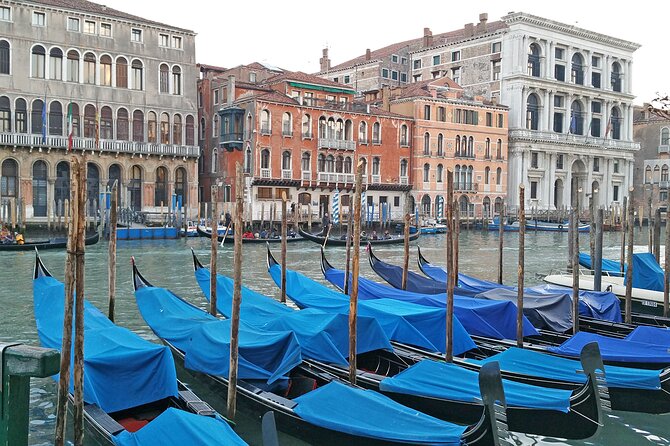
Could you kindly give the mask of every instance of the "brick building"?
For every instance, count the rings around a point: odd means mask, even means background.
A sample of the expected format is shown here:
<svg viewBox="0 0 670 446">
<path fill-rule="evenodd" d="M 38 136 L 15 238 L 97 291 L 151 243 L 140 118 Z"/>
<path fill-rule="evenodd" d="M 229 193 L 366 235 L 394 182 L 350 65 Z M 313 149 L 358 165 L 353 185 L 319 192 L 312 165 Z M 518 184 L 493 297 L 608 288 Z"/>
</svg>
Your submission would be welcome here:
<svg viewBox="0 0 670 446">
<path fill-rule="evenodd" d="M 641 107 L 635 107 L 634 128 L 634 140 L 640 144 L 640 151 L 636 153 L 634 175 L 634 191 L 633 195 L 637 206 L 643 205 L 646 218 L 648 199 L 652 197 L 652 205 L 654 209 L 659 206 L 665 207 L 670 187 L 670 120 L 652 112 L 649 108 L 649 104 L 645 104 Z"/>
</svg>

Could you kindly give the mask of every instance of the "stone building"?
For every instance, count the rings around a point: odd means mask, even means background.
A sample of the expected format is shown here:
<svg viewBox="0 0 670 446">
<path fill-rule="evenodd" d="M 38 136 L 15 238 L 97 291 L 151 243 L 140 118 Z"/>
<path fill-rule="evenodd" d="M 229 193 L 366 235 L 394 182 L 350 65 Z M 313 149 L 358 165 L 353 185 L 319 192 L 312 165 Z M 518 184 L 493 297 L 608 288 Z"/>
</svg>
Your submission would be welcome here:
<svg viewBox="0 0 670 446">
<path fill-rule="evenodd" d="M 415 121 L 411 164 L 412 174 L 412 195 L 423 217 L 442 218 L 445 214 L 444 205 L 447 169 L 454 173 L 454 200 L 458 201 L 461 216 L 492 218 L 492 211 L 498 212 L 507 192 L 507 108 L 487 101 L 481 97 L 469 98 L 464 96 L 462 88 L 447 76 L 438 79 L 417 82 L 403 88 L 399 94 L 390 93 L 393 98 L 390 102 L 391 111 L 413 117 Z"/>
<path fill-rule="evenodd" d="M 647 103 L 640 107 L 635 107 L 634 128 L 634 140 L 640 143 L 640 151 L 636 154 L 634 174 L 634 199 L 637 207 L 643 205 L 646 218 L 648 202 L 651 197 L 654 210 L 657 206 L 666 207 L 670 185 L 670 120 L 652 112 Z"/>
<path fill-rule="evenodd" d="M 87 166 L 89 199 L 94 199 L 117 179 L 120 185 L 119 196 L 121 206 L 145 213 L 160 212 L 161 203 L 167 208 L 174 195 L 180 196 L 190 216 L 195 214 L 197 203 L 197 159 L 200 151 L 196 144 L 196 86 L 195 44 L 193 32 L 144 19 L 84 0 L 3 1 L 0 5 L 0 193 L 3 202 L 14 200 L 25 203 L 27 221 L 43 222 L 57 211 L 56 203 L 69 197 L 69 165 L 72 155 L 84 156 Z M 69 138 L 71 112 L 72 134 Z"/>
</svg>

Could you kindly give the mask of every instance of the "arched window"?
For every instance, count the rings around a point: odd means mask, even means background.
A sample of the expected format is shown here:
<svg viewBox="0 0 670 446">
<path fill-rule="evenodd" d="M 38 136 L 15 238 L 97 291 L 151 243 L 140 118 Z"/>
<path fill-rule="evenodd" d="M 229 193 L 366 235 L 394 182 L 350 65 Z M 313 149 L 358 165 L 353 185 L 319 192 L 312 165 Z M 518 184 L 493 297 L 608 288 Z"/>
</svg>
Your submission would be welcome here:
<svg viewBox="0 0 670 446">
<path fill-rule="evenodd" d="M 205 117 L 201 118 L 199 130 L 199 138 L 200 140 L 204 140 L 206 136 L 206 123 L 204 118 Z"/>
<path fill-rule="evenodd" d="M 166 112 L 161 114 L 160 129 L 160 142 L 163 144 L 170 144 L 170 127 L 169 116 Z"/>
<path fill-rule="evenodd" d="M 372 140 L 373 144 L 381 144 L 381 125 L 378 121 L 373 124 L 373 133 L 372 137 L 373 141 Z"/>
<path fill-rule="evenodd" d="M 348 156 L 346 156 L 344 162 L 344 173 L 349 174 L 353 173 L 352 172 L 352 158 Z"/>
<path fill-rule="evenodd" d="M 311 170 L 311 156 L 309 152 L 303 152 L 301 158 L 301 170 L 304 172 L 310 172 Z"/>
<path fill-rule="evenodd" d="M 266 134 L 266 135 L 271 133 L 271 118 L 270 111 L 266 109 L 265 109 L 261 111 L 261 134 Z"/>
<path fill-rule="evenodd" d="M 469 166 L 468 168 L 467 175 L 467 190 L 473 190 L 472 184 L 473 178 L 473 166 Z"/>
<path fill-rule="evenodd" d="M 527 100 L 526 121 L 526 128 L 532 130 L 539 130 L 539 99 L 535 93 L 529 95 Z"/>
<path fill-rule="evenodd" d="M 79 104 L 72 102 L 67 106 L 71 108 L 72 120 L 72 133 L 74 137 L 81 137 L 80 124 L 80 113 Z"/>
<path fill-rule="evenodd" d="M 335 171 L 335 167 L 334 156 L 332 155 L 328 155 L 326 158 L 326 171 L 331 173 Z"/>
<path fill-rule="evenodd" d="M 467 156 L 471 158 L 474 158 L 474 139 L 471 135 L 468 139 L 468 151 Z"/>
<path fill-rule="evenodd" d="M 10 197 L 16 198 L 18 195 L 18 166 L 16 161 L 12 159 L 6 159 L 2 164 L 0 182 L 0 194 L 1 198 Z"/>
<path fill-rule="evenodd" d="M 163 206 L 168 204 L 167 197 L 167 169 L 162 166 L 157 168 L 156 172 L 155 185 L 155 195 L 154 206 Z"/>
<path fill-rule="evenodd" d="M 291 153 L 288 151 L 284 151 L 282 154 L 282 170 L 291 170 Z"/>
<path fill-rule="evenodd" d="M 584 133 L 582 105 L 579 101 L 575 100 L 571 106 L 571 112 L 570 133 L 579 135 L 583 135 Z"/>
<path fill-rule="evenodd" d="M 319 138 L 323 139 L 327 138 L 327 123 L 326 118 L 322 116 L 322 117 L 319 118 L 318 125 Z"/>
<path fill-rule="evenodd" d="M 96 138 L 96 110 L 95 106 L 91 104 L 87 104 L 84 109 L 84 138 Z"/>
<path fill-rule="evenodd" d="M 538 77 L 540 76 L 540 58 L 541 54 L 539 45 L 537 43 L 533 43 L 529 45 L 528 62 L 528 71 L 527 73 L 529 76 Z"/>
<path fill-rule="evenodd" d="M 43 108 L 45 105 L 43 101 L 39 99 L 33 100 L 31 111 L 31 133 L 36 134 L 41 134 L 43 127 Z"/>
<path fill-rule="evenodd" d="M 33 176 L 32 180 L 33 196 L 33 212 L 35 217 L 47 217 L 47 166 L 45 162 L 40 159 L 33 164 Z"/>
<path fill-rule="evenodd" d="M 66 161 L 60 161 L 56 167 L 55 194 L 54 198 L 56 205 L 60 202 L 63 203 L 61 209 L 64 215 L 65 210 L 64 205 L 65 199 L 70 200 L 70 164 Z"/>
<path fill-rule="evenodd" d="M 185 144 L 188 145 L 192 146 L 195 144 L 194 139 L 194 118 L 191 114 L 186 117 L 186 139 Z"/>
<path fill-rule="evenodd" d="M 120 108 L 117 112 L 117 140 L 128 141 L 129 139 L 129 120 L 128 111 L 124 108 Z"/>
<path fill-rule="evenodd" d="M 15 122 L 14 131 L 17 133 L 27 133 L 28 131 L 27 109 L 27 105 L 25 100 L 21 98 L 17 98 L 15 105 Z"/>
<path fill-rule="evenodd" d="M 571 81 L 576 84 L 580 85 L 584 85 L 584 59 L 580 53 L 576 53 L 572 55 L 571 66 Z"/>
<path fill-rule="evenodd" d="M 407 176 L 408 167 L 408 163 L 406 159 L 402 159 L 400 162 L 400 176 L 406 178 Z"/>
<path fill-rule="evenodd" d="M 335 171 L 338 173 L 343 173 L 344 156 L 339 155 L 336 159 Z"/>
<path fill-rule="evenodd" d="M 46 54 L 44 47 L 39 45 L 35 45 L 32 50 L 32 56 L 31 60 L 32 64 L 31 76 L 35 78 L 45 78 L 45 74 Z"/>
<path fill-rule="evenodd" d="M 310 115 L 308 114 L 303 114 L 302 119 L 302 137 L 305 138 L 312 138 L 312 119 Z"/>
<path fill-rule="evenodd" d="M 159 93 L 169 93 L 169 78 L 170 74 L 169 72 L 169 68 L 167 64 L 161 64 L 159 68 Z"/>
<path fill-rule="evenodd" d="M 11 125 L 12 121 L 11 116 L 11 109 L 9 97 L 3 96 L 0 99 L 0 132 L 5 133 L 11 132 Z"/>
<path fill-rule="evenodd" d="M 84 72 L 83 79 L 84 83 L 89 84 L 96 84 L 96 56 L 92 53 L 89 52 L 84 55 Z"/>
<path fill-rule="evenodd" d="M 455 156 L 458 157 L 460 156 L 461 141 L 459 136 L 458 134 L 455 138 Z"/>
<path fill-rule="evenodd" d="M 263 149 L 261 152 L 261 169 L 269 169 L 270 167 L 270 151 L 267 149 Z"/>
<path fill-rule="evenodd" d="M 282 114 L 282 134 L 285 136 L 292 136 L 292 117 L 290 113 L 286 112 Z"/>
<path fill-rule="evenodd" d="M 496 159 L 501 160 L 503 159 L 502 152 L 502 140 L 500 139 L 497 140 L 496 153 Z"/>
<path fill-rule="evenodd" d="M 172 139 L 172 143 L 178 145 L 183 145 L 182 134 L 182 118 L 180 114 L 175 114 L 173 118 L 173 126 Z"/>
<path fill-rule="evenodd" d="M 428 132 L 427 131 L 424 135 L 423 142 L 423 154 L 428 156 L 431 154 L 430 151 L 430 136 Z"/>
<path fill-rule="evenodd" d="M 375 157 L 373 158 L 372 169 L 372 175 L 380 175 L 380 159 L 379 157 Z"/>
<path fill-rule="evenodd" d="M 212 162 L 211 171 L 212 173 L 216 173 L 218 170 L 218 154 L 217 149 L 213 149 L 212 152 Z"/>
<path fill-rule="evenodd" d="M 502 177 L 502 170 L 499 166 L 496 171 L 496 185 L 501 185 Z"/>
<path fill-rule="evenodd" d="M 135 90 L 143 90 L 143 84 L 144 86 L 143 77 L 143 63 L 139 60 L 133 60 L 131 67 L 131 72 L 132 86 L 131 88 Z"/>
<path fill-rule="evenodd" d="M 612 139 L 618 140 L 621 139 L 621 123 L 622 121 L 621 114 L 618 107 L 613 107 L 611 111 L 611 123 Z"/>
<path fill-rule="evenodd" d="M 425 163 L 423 167 L 423 182 L 429 182 L 430 180 L 430 165 L 427 163 Z"/>
<path fill-rule="evenodd" d="M 484 184 L 489 184 L 490 171 L 490 167 L 487 166 L 485 169 L 484 174 Z"/>
<path fill-rule="evenodd" d="M 111 108 L 107 106 L 102 106 L 100 114 L 100 139 L 108 140 L 113 139 L 114 132 L 113 131 L 113 114 Z"/>
<path fill-rule="evenodd" d="M 100 186 L 100 176 L 98 167 L 93 163 L 88 162 L 87 165 L 87 190 L 86 188 L 87 202 L 86 211 L 88 216 L 95 216 L 96 210 L 95 202 L 99 200 Z"/>
<path fill-rule="evenodd" d="M 453 189 L 458 191 L 461 187 L 460 188 L 461 174 L 461 169 L 459 165 L 456 165 L 454 169 L 453 179 L 454 179 Z"/>
<path fill-rule="evenodd" d="M 664 164 L 661 170 L 661 181 L 668 181 L 669 177 L 668 169 L 668 165 L 666 165 Z"/>
<path fill-rule="evenodd" d="M 437 143 L 437 155 L 439 156 L 443 156 L 444 154 L 444 138 L 442 133 L 440 133 L 438 134 Z"/>
<path fill-rule="evenodd" d="M 172 70 L 172 89 L 174 95 L 182 95 L 182 72 L 180 67 L 174 66 Z"/>
<path fill-rule="evenodd" d="M 408 129 L 407 125 L 403 124 L 402 126 L 401 124 L 400 135 L 400 145 L 403 146 L 407 146 L 408 144 Z"/>
<path fill-rule="evenodd" d="M 182 167 L 178 167 L 175 172 L 175 184 L 174 188 L 176 196 L 181 197 L 182 204 L 185 206 L 188 202 L 187 183 L 187 174 L 186 169 Z"/>
<path fill-rule="evenodd" d="M 157 136 L 157 117 L 155 112 L 151 111 L 148 114 L 148 142 L 152 143 L 156 143 L 158 141 Z"/>
<path fill-rule="evenodd" d="M 244 166 L 244 172 L 247 173 L 251 173 L 252 156 L 252 152 L 250 146 L 247 146 L 245 153 Z"/>
<path fill-rule="evenodd" d="M 660 144 L 661 145 L 666 145 L 664 146 L 670 145 L 670 130 L 668 127 L 664 127 L 661 129 Z"/>
<path fill-rule="evenodd" d="M 116 87 L 121 88 L 128 88 L 128 64 L 127 60 L 123 57 L 118 57 L 116 60 Z"/>
<path fill-rule="evenodd" d="M 128 189 L 130 202 L 129 205 L 132 210 L 137 211 L 142 211 L 142 171 L 141 167 L 137 165 L 133 165 L 131 169 L 131 175 L 130 180 L 128 184 Z"/>
<path fill-rule="evenodd" d="M 323 154 L 319 154 L 317 160 L 317 171 L 320 172 L 325 172 L 325 155 Z"/>
<path fill-rule="evenodd" d="M 61 103 L 57 101 L 52 101 L 49 106 L 49 135 L 62 136 L 63 132 L 63 112 Z"/>
<path fill-rule="evenodd" d="M 61 49 L 57 48 L 53 48 L 50 50 L 49 69 L 49 78 L 55 80 L 62 80 L 62 68 L 63 53 Z"/>
<path fill-rule="evenodd" d="M 440 162 L 440 164 L 438 164 L 436 172 L 436 180 L 438 183 L 442 183 L 443 181 L 443 166 Z"/>
<path fill-rule="evenodd" d="M 485 143 L 485 159 L 490 159 L 491 157 L 491 142 L 490 138 L 486 138 Z"/>
<path fill-rule="evenodd" d="M 103 55 L 100 59 L 100 85 L 105 86 L 112 86 L 112 61 L 110 55 Z"/>
<path fill-rule="evenodd" d="M 335 121 L 333 118 L 329 118 L 327 122 L 327 138 L 330 139 L 335 139 Z"/>
<path fill-rule="evenodd" d="M 622 78 L 621 67 L 618 62 L 613 62 L 611 69 L 611 87 L 613 91 L 618 92 L 622 92 Z"/>
<path fill-rule="evenodd" d="M 10 74 L 11 63 L 10 52 L 10 46 L 8 41 L 4 40 L 0 40 L 0 74 Z"/>
<path fill-rule="evenodd" d="M 359 123 L 359 135 L 358 137 L 359 143 L 363 144 L 367 144 L 367 123 L 363 121 Z"/>
<path fill-rule="evenodd" d="M 79 72 L 80 54 L 75 50 L 70 50 L 67 54 L 66 80 L 69 82 L 79 83 Z"/>
<path fill-rule="evenodd" d="M 336 122 L 336 129 L 335 138 L 338 140 L 344 140 L 344 123 L 342 119 L 338 119 Z"/>
<path fill-rule="evenodd" d="M 645 169 L 645 183 L 652 183 L 653 181 L 652 170 L 650 166 L 647 166 Z"/>
<path fill-rule="evenodd" d="M 344 139 L 347 141 L 353 141 L 353 124 L 351 120 L 347 119 L 344 124 Z"/>
<path fill-rule="evenodd" d="M 115 181 L 117 185 L 117 203 L 121 193 L 121 169 L 120 165 L 116 164 L 112 164 L 108 170 L 108 181 L 107 186 L 111 192 Z"/>
<path fill-rule="evenodd" d="M 138 142 L 144 142 L 144 113 L 140 110 L 135 110 L 133 113 L 133 141 Z"/>
</svg>

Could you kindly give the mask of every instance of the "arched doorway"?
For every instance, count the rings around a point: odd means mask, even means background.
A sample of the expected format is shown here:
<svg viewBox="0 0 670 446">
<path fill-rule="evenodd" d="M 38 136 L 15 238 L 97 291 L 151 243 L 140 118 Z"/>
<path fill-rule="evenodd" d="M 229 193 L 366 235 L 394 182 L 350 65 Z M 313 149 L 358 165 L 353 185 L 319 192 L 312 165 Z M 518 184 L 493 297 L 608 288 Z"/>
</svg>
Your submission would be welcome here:
<svg viewBox="0 0 670 446">
<path fill-rule="evenodd" d="M 55 204 L 58 208 L 58 203 L 62 202 L 60 213 L 61 217 L 66 212 L 64 204 L 66 199 L 70 200 L 70 167 L 68 161 L 62 161 L 58 163 L 56 170 L 55 193 Z"/>
<path fill-rule="evenodd" d="M 129 199 L 129 207 L 134 211 L 142 211 L 142 171 L 141 167 L 137 165 L 133 165 L 131 169 L 131 175 L 128 187 Z"/>
<path fill-rule="evenodd" d="M 47 217 L 47 164 L 42 160 L 38 160 L 33 165 L 33 215 L 36 217 Z"/>
<path fill-rule="evenodd" d="M 501 197 L 497 197 L 495 200 L 494 205 L 494 210 L 495 214 L 500 214 L 502 209 L 502 204 L 503 202 Z"/>
<path fill-rule="evenodd" d="M 87 211 L 89 216 L 94 216 L 96 209 L 95 204 L 99 199 L 99 194 L 100 176 L 98 167 L 92 163 L 88 163 L 87 166 Z"/>
<path fill-rule="evenodd" d="M 584 207 L 584 201 L 586 192 L 585 188 L 585 184 L 587 172 L 586 167 L 583 161 L 578 159 L 574 161 L 571 167 L 571 171 L 572 179 L 570 187 L 571 192 L 570 197 L 571 197 L 570 206 L 572 206 L 576 201 L 578 197 L 579 200 L 579 205 L 580 209 Z"/>
<path fill-rule="evenodd" d="M 483 213 L 482 217 L 487 219 L 492 218 L 491 213 L 491 201 L 490 199 L 487 195 L 483 200 L 482 205 L 483 203 Z"/>
<path fill-rule="evenodd" d="M 421 213 L 425 216 L 430 216 L 431 214 L 431 200 L 430 196 L 426 194 L 422 197 L 421 204 Z"/>
<path fill-rule="evenodd" d="M 464 217 L 469 215 L 469 211 L 470 205 L 468 198 L 466 195 L 461 195 L 461 196 L 458 201 L 459 203 L 459 207 L 460 217 Z"/>
</svg>

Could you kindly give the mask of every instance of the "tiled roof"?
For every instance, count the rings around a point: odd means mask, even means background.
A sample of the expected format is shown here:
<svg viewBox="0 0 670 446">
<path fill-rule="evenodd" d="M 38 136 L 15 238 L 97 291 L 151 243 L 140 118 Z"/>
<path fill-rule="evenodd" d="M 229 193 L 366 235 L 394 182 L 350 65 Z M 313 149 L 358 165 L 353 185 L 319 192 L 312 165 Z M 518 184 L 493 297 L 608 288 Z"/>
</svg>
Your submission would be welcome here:
<svg viewBox="0 0 670 446">
<path fill-rule="evenodd" d="M 193 31 L 154 21 L 145 19 L 137 16 L 113 9 L 104 5 L 84 0 L 29 0 L 25 3 L 31 3 L 49 7 L 60 8 L 116 18 L 136 22 L 144 23 L 162 27 L 165 27 L 191 34 L 195 34 Z"/>
<path fill-rule="evenodd" d="M 201 71 L 206 70 L 216 71 L 223 72 L 228 70 L 227 68 L 211 65 L 200 63 L 197 64 Z"/>
<path fill-rule="evenodd" d="M 302 72 L 285 72 L 269 78 L 264 81 L 263 84 L 275 84 L 281 82 L 288 82 L 293 81 L 307 83 L 324 86 L 345 89 L 354 90 L 349 86 L 313 75 Z"/>
<path fill-rule="evenodd" d="M 404 86 L 399 98 L 422 97 L 432 97 L 432 93 L 430 91 L 429 86 L 441 87 L 445 87 L 452 91 L 463 91 L 462 87 L 450 78 L 445 76 L 437 79 L 432 79 L 409 84 L 405 88 Z"/>
</svg>

